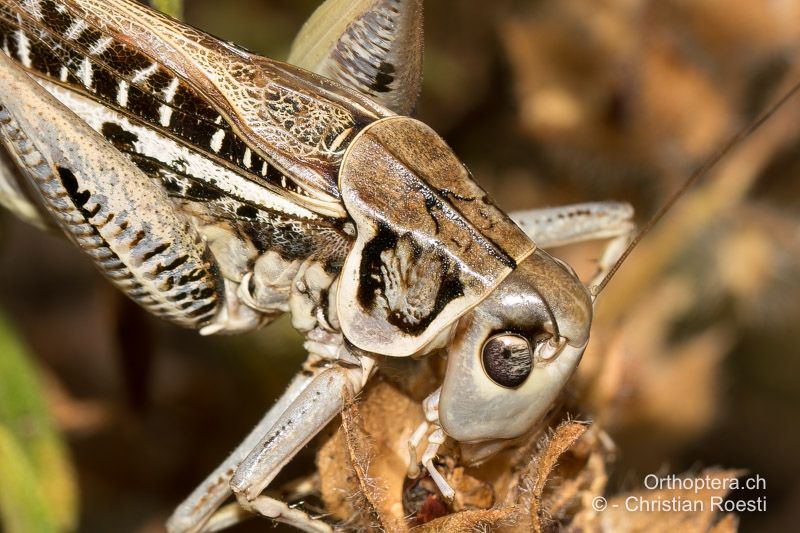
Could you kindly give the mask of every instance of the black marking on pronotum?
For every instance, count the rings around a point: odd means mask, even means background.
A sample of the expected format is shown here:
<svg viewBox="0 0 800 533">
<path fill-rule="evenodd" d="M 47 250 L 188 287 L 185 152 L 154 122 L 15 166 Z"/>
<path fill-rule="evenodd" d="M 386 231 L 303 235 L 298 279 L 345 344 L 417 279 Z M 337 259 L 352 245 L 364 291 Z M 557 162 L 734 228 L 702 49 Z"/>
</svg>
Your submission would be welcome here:
<svg viewBox="0 0 800 533">
<path fill-rule="evenodd" d="M 383 262 L 381 256 L 382 252 L 397 248 L 400 237 L 384 223 L 379 222 L 376 235 L 365 246 L 361 254 L 360 279 L 356 296 L 363 309 L 374 310 L 377 305 L 377 299 L 386 292 L 385 276 L 382 271 Z M 408 322 L 404 313 L 389 309 L 387 321 L 402 331 L 411 335 L 417 335 L 426 329 L 441 312 L 448 303 L 464 295 L 464 285 L 459 279 L 456 267 L 446 255 L 435 251 L 431 251 L 441 268 L 442 278 L 430 313 L 413 324 Z M 420 258 L 422 251 L 418 246 L 413 246 L 411 264 L 415 264 Z"/>
<path fill-rule="evenodd" d="M 414 178 L 413 188 L 423 197 L 426 210 L 435 224 L 437 233 L 439 229 L 439 220 L 434 211 L 438 211 L 442 213 L 441 217 L 467 231 L 475 243 L 482 248 L 491 256 L 495 258 L 509 268 L 516 268 L 517 264 L 515 259 L 507 254 L 505 250 L 493 240 L 479 231 L 457 205 L 449 201 L 449 197 L 466 202 L 475 200 L 475 198 L 465 197 L 447 189 L 437 189 L 421 179 Z M 383 148 L 394 157 L 410 176 L 419 176 L 424 174 L 413 169 L 402 163 L 403 159 L 394 152 L 391 146 L 382 143 Z M 489 207 L 495 206 L 488 202 Z"/>
<path fill-rule="evenodd" d="M 474 241 L 480 243 L 482 247 L 491 255 L 496 258 L 508 267 L 514 269 L 517 265 L 516 260 L 507 254 L 498 244 L 475 229 L 471 223 L 467 224 L 463 221 L 468 220 L 455 205 L 442 199 L 454 198 L 465 202 L 474 201 L 476 198 L 463 197 L 446 189 L 436 190 L 429 187 L 427 183 L 419 182 L 419 191 L 423 195 L 426 210 L 434 223 L 437 235 L 440 229 L 439 216 L 447 219 L 461 227 L 466 229 L 473 235 Z M 448 210 L 454 211 L 459 214 L 461 218 L 454 218 L 446 214 Z M 470 239 L 462 251 L 466 251 L 474 243 Z M 436 211 L 440 211 L 441 215 L 437 216 Z M 451 240 L 455 245 L 459 242 Z"/>
<path fill-rule="evenodd" d="M 365 245 L 361 254 L 360 273 L 360 280 L 358 285 L 357 298 L 361 306 L 366 309 L 373 309 L 376 304 L 377 295 L 383 284 L 380 270 L 382 263 L 380 256 L 383 251 L 397 248 L 398 235 L 382 222 L 378 222 L 377 234 Z"/>
</svg>

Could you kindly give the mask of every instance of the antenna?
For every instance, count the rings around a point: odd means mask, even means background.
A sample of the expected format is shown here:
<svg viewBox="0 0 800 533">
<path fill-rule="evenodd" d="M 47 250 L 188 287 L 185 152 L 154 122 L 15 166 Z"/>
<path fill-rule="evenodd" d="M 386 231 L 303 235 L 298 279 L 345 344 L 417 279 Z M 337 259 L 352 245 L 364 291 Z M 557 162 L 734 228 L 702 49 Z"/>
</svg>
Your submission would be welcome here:
<svg viewBox="0 0 800 533">
<path fill-rule="evenodd" d="M 696 182 L 710 171 L 728 154 L 768 120 L 789 100 L 800 90 L 800 82 L 797 82 L 791 89 L 765 111 L 731 138 L 714 154 L 695 170 L 669 199 L 661 207 L 637 234 L 603 279 L 590 290 L 595 298 L 606 286 L 633 250 L 650 231 L 667 213 L 677 202 Z"/>
</svg>

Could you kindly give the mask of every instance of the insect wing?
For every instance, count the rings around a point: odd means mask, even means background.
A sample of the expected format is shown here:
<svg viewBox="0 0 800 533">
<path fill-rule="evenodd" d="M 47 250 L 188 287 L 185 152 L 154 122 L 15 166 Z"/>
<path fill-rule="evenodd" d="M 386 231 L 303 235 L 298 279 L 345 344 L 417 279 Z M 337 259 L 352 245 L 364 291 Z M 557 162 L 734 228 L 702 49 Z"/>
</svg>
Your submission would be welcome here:
<svg viewBox="0 0 800 533">
<path fill-rule="evenodd" d="M 253 54 L 169 18 L 132 1 L 67 0 L 59 2 L 44 0 L 19 4 L 2 0 L 0 14 L 6 45 L 27 69 L 73 91 L 82 93 L 181 143 L 239 174 L 318 213 L 329 216 L 344 217 L 336 182 L 339 164 L 349 141 L 367 124 L 391 113 L 363 95 L 302 69 Z"/>
<path fill-rule="evenodd" d="M 408 115 L 413 111 L 421 88 L 423 59 L 423 0 L 326 0 L 307 21 L 296 37 L 289 56 L 289 62 L 335 80 L 366 95 L 400 115 Z"/>
</svg>

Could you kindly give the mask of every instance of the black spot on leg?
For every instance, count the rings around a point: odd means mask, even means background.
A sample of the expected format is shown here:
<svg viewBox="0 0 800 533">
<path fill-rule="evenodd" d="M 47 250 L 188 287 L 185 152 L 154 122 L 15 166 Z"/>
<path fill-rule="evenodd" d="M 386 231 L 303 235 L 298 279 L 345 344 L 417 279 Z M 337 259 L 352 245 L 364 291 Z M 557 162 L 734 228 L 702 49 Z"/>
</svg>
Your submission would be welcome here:
<svg viewBox="0 0 800 533">
<path fill-rule="evenodd" d="M 194 318 L 203 315 L 216 309 L 218 301 L 213 301 L 188 313 L 187 312 L 187 316 Z"/>
<path fill-rule="evenodd" d="M 63 186 L 75 206 L 84 216 L 88 218 L 91 216 L 88 211 L 84 208 L 85 204 L 89 201 L 91 195 L 89 191 L 85 191 L 79 192 L 79 185 L 77 179 L 70 169 L 63 167 L 58 167 L 57 169 Z"/>
<path fill-rule="evenodd" d="M 138 231 L 129 245 L 131 249 L 132 249 L 137 246 L 145 239 L 146 235 L 147 234 L 143 231 Z"/>
<path fill-rule="evenodd" d="M 155 269 L 155 274 L 160 274 L 164 272 L 171 271 L 184 264 L 188 261 L 189 257 L 187 255 L 183 255 L 178 257 L 172 262 L 165 265 L 160 265 Z"/>
<path fill-rule="evenodd" d="M 143 255 L 142 260 L 146 261 L 154 257 L 163 253 L 169 248 L 170 244 L 166 243 L 163 243 Z"/>
</svg>

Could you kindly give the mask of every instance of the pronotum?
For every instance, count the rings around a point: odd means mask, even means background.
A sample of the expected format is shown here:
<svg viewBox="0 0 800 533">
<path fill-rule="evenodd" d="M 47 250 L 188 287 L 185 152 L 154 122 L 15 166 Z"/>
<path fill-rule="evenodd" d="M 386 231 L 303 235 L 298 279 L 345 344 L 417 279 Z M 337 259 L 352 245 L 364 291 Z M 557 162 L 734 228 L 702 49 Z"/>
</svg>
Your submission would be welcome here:
<svg viewBox="0 0 800 533">
<path fill-rule="evenodd" d="M 232 494 L 244 509 L 312 530 L 327 531 L 328 525 L 261 494 L 281 469 L 341 408 L 343 386 L 356 394 L 386 357 L 421 357 L 444 349 L 449 364 L 443 385 L 423 403 L 427 420 L 412 437 L 420 461 L 446 498 L 453 493 L 433 463 L 439 445 L 448 439 L 471 444 L 476 462 L 502 443 L 526 433 L 539 421 L 571 375 L 588 340 L 593 296 L 566 265 L 548 255 L 540 247 L 600 238 L 625 243 L 631 230 L 628 206 L 606 203 L 506 214 L 496 207 L 440 138 L 427 126 L 409 117 L 419 90 L 422 57 L 421 2 L 367 1 L 330 24 L 306 26 L 289 61 L 307 71 L 251 54 L 125 0 L 109 3 L 92 0 L 47 1 L 1 2 L 0 127 L 13 164 L 3 167 L 3 203 L 22 218 L 61 229 L 122 290 L 150 312 L 205 334 L 247 332 L 288 311 L 307 341 L 308 363 L 243 444 L 178 508 L 169 523 L 174 532 L 216 527 L 231 517 L 213 513 Z M 328 1 L 316 16 L 329 18 L 343 2 Z M 601 271 L 612 264 L 616 245 L 600 264 Z M 548 222 L 560 216 L 570 221 L 562 227 Z"/>
</svg>

